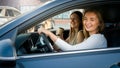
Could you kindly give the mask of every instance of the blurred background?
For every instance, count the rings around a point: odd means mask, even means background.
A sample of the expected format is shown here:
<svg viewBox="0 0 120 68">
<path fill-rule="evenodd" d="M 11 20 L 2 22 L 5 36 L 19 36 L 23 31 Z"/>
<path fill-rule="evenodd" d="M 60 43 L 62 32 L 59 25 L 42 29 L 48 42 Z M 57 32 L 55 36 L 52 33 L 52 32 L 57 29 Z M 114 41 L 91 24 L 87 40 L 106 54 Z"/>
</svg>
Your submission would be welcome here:
<svg viewBox="0 0 120 68">
<path fill-rule="evenodd" d="M 23 13 L 24 13 L 33 9 L 37 7 L 38 6 L 42 5 L 47 2 L 52 1 L 50 0 L 0 0 L 0 6 L 9 6 L 14 7 L 21 11 Z"/>
<path fill-rule="evenodd" d="M 23 14 L 32 10 L 33 10 L 39 6 L 45 5 L 44 4 L 49 2 L 54 0 L 0 0 L 0 7 L 2 6 L 2 8 L 0 8 L 0 21 L 0 26 L 2 26 L 2 24 L 6 24 L 4 22 L 11 20 L 11 19 L 16 17 L 20 14 Z M 51 19 L 50 23 L 48 22 L 49 18 L 48 20 L 42 22 L 44 23 L 38 25 L 45 25 L 43 26 L 47 29 L 53 29 L 51 30 L 56 29 L 60 27 L 63 27 L 65 29 L 69 29 L 70 21 L 69 17 L 72 12 L 76 10 L 78 10 L 82 12 L 82 10 L 80 9 L 76 9 L 74 10 L 68 11 L 57 15 L 51 18 L 50 19 Z M 6 10 L 6 11 L 2 9 L 6 8 L 4 7 L 7 6 L 7 9 L 11 7 L 12 7 L 12 10 Z M 18 12 L 17 13 L 13 11 L 12 12 L 13 8 L 17 9 Z M 32 30 L 32 32 L 36 30 L 34 28 L 33 30 L 34 26 L 33 28 L 30 29 L 30 33 Z"/>
</svg>

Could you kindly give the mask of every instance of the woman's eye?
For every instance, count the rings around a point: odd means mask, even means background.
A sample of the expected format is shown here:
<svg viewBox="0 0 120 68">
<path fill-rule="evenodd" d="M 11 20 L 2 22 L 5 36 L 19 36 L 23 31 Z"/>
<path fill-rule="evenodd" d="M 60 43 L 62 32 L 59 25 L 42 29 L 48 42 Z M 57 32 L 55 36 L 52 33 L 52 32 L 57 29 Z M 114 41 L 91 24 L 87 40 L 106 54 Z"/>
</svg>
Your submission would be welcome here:
<svg viewBox="0 0 120 68">
<path fill-rule="evenodd" d="M 83 18 L 83 20 L 88 20 L 85 18 Z"/>
<path fill-rule="evenodd" d="M 91 19 L 91 21 L 94 21 L 94 19 Z"/>
</svg>

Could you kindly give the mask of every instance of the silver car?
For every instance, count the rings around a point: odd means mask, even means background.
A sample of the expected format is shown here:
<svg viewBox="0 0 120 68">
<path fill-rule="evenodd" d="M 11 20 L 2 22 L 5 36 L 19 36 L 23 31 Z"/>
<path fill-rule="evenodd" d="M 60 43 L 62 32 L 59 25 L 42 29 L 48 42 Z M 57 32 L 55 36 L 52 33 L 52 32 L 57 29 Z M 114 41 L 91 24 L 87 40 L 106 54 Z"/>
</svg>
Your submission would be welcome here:
<svg viewBox="0 0 120 68">
<path fill-rule="evenodd" d="M 21 12 L 17 9 L 13 7 L 5 6 L 0 6 L 0 26 L 6 22 L 12 19 L 21 14 Z"/>
</svg>

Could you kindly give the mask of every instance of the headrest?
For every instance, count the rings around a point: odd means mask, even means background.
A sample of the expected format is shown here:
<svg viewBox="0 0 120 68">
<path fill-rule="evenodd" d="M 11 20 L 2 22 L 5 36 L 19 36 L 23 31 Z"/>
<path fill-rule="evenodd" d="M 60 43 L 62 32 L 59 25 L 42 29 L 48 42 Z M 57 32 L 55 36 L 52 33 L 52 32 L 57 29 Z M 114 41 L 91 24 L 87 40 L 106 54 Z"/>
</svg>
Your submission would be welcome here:
<svg viewBox="0 0 120 68">
<path fill-rule="evenodd" d="M 104 21 L 104 22 L 111 23 L 119 23 L 120 21 L 120 9 L 119 9 L 116 7 L 112 7 L 108 8 L 104 8 L 102 12 L 101 10 L 102 14 L 103 17 Z"/>
</svg>

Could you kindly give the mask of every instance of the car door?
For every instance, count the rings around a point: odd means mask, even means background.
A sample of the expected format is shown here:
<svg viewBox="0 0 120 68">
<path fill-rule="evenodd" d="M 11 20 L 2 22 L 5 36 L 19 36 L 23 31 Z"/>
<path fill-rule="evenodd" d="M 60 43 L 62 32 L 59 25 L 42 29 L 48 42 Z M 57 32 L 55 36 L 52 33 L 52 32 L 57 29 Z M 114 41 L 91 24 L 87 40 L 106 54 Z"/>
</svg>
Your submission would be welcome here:
<svg viewBox="0 0 120 68">
<path fill-rule="evenodd" d="M 39 68 L 49 68 L 47 67 L 54 68 L 81 68 L 79 67 L 84 68 L 111 68 L 109 67 L 113 65 L 114 64 L 118 64 L 116 63 L 120 62 L 120 55 L 119 50 L 120 52 L 119 48 L 108 48 L 104 49 L 96 49 L 92 50 L 76 51 L 67 52 L 55 53 L 41 54 L 33 55 L 23 56 L 19 56 L 17 60 L 17 65 L 18 67 L 29 68 L 34 68 L 32 67 Z"/>
</svg>

